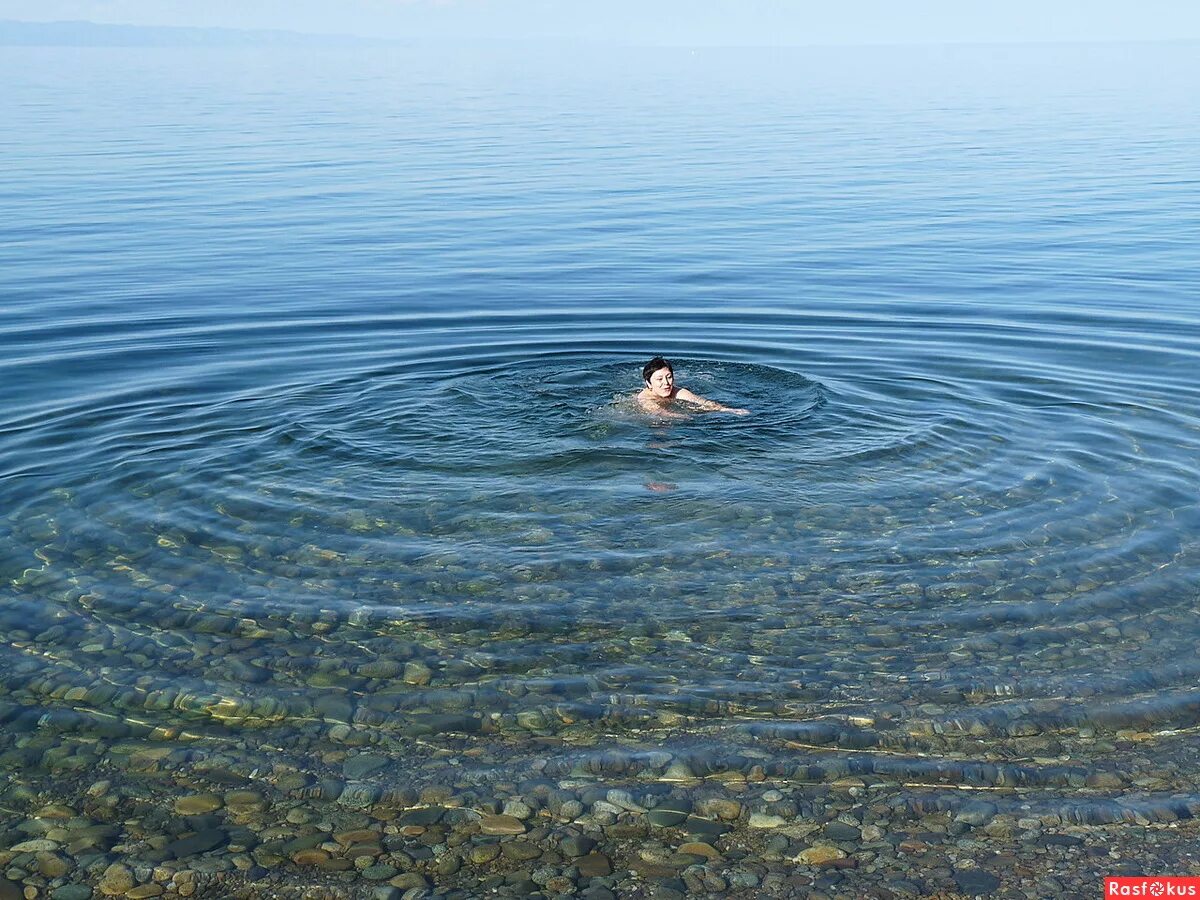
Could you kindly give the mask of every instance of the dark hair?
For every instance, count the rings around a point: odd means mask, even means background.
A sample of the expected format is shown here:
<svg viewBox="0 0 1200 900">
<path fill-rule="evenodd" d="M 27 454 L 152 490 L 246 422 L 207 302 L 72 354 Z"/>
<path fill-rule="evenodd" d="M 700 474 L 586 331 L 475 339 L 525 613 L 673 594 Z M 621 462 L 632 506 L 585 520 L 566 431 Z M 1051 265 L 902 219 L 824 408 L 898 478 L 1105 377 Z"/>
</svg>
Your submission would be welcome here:
<svg viewBox="0 0 1200 900">
<path fill-rule="evenodd" d="M 656 356 L 643 367 L 642 373 L 644 381 L 649 382 L 651 375 L 660 369 L 665 368 L 673 373 L 673 367 L 670 362 L 660 356 Z"/>
</svg>

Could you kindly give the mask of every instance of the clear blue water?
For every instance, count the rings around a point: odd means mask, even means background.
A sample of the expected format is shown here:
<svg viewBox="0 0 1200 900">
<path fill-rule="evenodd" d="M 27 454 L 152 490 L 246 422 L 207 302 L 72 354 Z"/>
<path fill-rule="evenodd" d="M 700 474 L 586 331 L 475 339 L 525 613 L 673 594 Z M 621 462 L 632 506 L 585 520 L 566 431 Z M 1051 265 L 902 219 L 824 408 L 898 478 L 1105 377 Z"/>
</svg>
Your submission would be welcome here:
<svg viewBox="0 0 1200 900">
<path fill-rule="evenodd" d="M 122 759 L 123 741 L 163 742 L 194 778 L 213 757 L 248 781 L 281 766 L 317 780 L 340 750 L 377 746 L 394 760 L 374 782 L 386 793 L 449 780 L 484 785 L 515 773 L 688 785 L 707 775 L 795 786 L 863 775 L 900 796 L 981 787 L 1078 818 L 1172 815 L 1200 805 L 1195 769 L 1178 763 L 1197 747 L 1200 400 L 1199 56 L 1194 44 L 759 51 L 461 50 L 268 51 L 12 49 L 0 56 L 0 377 L 5 399 L 0 452 L 0 764 L 37 768 L 23 748 L 50 733 L 80 769 Z M 658 352 L 674 360 L 679 383 L 752 413 L 654 420 L 631 405 L 643 362 Z"/>
</svg>

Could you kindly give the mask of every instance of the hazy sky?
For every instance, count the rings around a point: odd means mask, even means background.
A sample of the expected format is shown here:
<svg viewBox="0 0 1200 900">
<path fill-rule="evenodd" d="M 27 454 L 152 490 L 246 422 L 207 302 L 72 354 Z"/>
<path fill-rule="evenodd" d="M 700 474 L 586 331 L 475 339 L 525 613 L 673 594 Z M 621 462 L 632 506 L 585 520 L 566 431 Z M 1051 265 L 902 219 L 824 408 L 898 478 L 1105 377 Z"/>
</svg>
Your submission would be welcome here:
<svg viewBox="0 0 1200 900">
<path fill-rule="evenodd" d="M 1128 40 L 1200 39 L 1200 2 L 1193 0 L 852 0 L 564 0 L 230 0 L 0 0 L 0 18 L 35 20 L 80 19 L 111 23 L 262 28 L 403 38 L 570 38 L 643 44 L 742 45 Z"/>
</svg>

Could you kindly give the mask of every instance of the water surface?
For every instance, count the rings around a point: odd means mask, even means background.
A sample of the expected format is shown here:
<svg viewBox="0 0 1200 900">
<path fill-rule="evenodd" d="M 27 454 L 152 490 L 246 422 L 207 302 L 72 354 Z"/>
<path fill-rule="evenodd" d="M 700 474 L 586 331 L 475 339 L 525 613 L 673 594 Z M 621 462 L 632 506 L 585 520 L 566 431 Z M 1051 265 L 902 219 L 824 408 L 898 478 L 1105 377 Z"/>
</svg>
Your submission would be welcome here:
<svg viewBox="0 0 1200 900">
<path fill-rule="evenodd" d="M 968 788 L 1082 822 L 1185 815 L 1200 809 L 1200 787 L 1189 765 L 1200 713 L 1196 583 L 1200 580 L 1198 227 L 1200 135 L 1194 46 L 1122 46 L 792 51 L 293 51 L 9 49 L 3 59 L 0 209 L 0 372 L 6 400 L 0 435 L 0 764 L 30 772 L 116 764 L 147 742 L 171 751 L 166 766 L 326 797 L 356 808 L 412 803 L 429 784 L 476 790 L 534 773 L 559 782 L 699 786 L 741 780 L 796 787 L 863 777 L 903 804 L 960 803 Z M 753 412 L 656 421 L 631 407 L 643 362 L 659 352 L 674 360 L 679 384 Z M 344 776 L 337 761 L 368 746 L 390 759 L 368 782 Z"/>
</svg>

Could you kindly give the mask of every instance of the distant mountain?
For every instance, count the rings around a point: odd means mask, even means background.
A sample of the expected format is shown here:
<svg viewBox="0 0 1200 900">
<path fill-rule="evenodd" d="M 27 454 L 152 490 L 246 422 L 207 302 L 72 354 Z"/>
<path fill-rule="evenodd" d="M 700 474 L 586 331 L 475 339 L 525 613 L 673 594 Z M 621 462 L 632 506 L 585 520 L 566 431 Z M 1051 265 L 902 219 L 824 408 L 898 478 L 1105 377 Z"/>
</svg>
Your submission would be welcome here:
<svg viewBox="0 0 1200 900">
<path fill-rule="evenodd" d="M 395 42 L 356 36 L 312 34 L 278 30 L 245 30 L 224 28 L 154 27 L 74 21 L 35 22 L 0 19 L 0 46 L 77 46 L 154 47 L 240 47 L 287 46 L 304 47 L 357 46 Z"/>
</svg>

